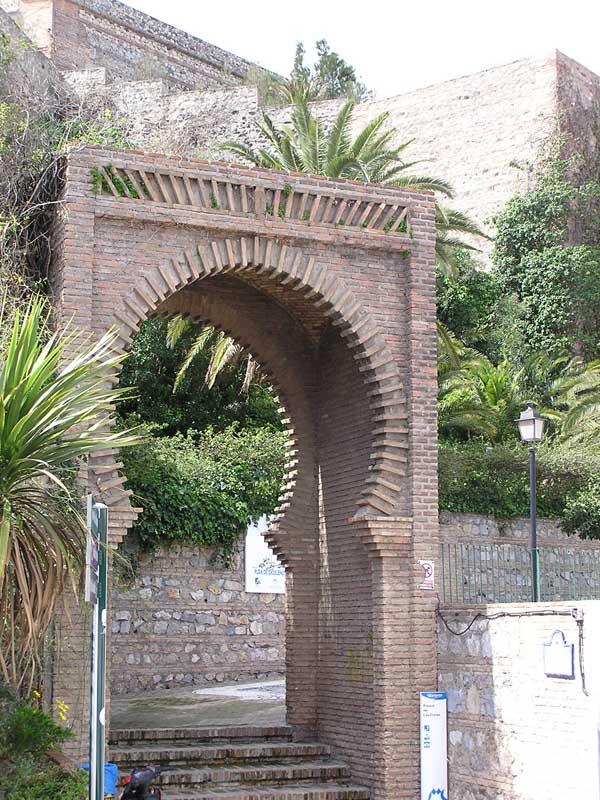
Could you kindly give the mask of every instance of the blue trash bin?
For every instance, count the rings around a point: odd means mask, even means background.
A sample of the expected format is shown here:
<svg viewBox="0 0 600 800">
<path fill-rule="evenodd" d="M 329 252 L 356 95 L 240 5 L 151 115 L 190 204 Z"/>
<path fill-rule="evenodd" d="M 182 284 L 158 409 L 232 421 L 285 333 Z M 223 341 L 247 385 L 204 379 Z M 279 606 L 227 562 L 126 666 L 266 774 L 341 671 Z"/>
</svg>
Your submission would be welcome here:
<svg viewBox="0 0 600 800">
<path fill-rule="evenodd" d="M 116 764 L 108 762 L 104 766 L 104 792 L 105 796 L 116 796 L 116 790 L 118 778 L 118 768 Z M 90 771 L 89 763 L 80 764 L 80 768 L 86 771 Z"/>
</svg>

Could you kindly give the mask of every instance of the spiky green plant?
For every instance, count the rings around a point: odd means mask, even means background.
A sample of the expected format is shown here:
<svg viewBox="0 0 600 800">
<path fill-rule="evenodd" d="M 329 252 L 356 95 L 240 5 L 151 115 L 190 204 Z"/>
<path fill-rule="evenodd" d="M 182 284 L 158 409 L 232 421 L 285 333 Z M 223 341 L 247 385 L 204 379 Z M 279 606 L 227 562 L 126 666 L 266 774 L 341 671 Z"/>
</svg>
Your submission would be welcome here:
<svg viewBox="0 0 600 800">
<path fill-rule="evenodd" d="M 583 442 L 597 446 L 600 441 L 600 360 L 595 360 L 585 364 L 576 358 L 567 364 L 562 373 L 551 385 L 551 390 L 556 396 L 560 411 L 557 418 L 562 439 L 575 444 Z"/>
<path fill-rule="evenodd" d="M 111 433 L 107 424 L 107 416 L 123 394 L 122 390 L 110 388 L 106 379 L 124 357 L 113 350 L 117 333 L 109 332 L 96 342 L 90 342 L 75 332 L 48 333 L 47 310 L 44 300 L 33 299 L 23 311 L 17 311 L 11 323 L 0 313 L 0 324 L 10 324 L 11 330 L 5 349 L 0 355 L 0 676 L 18 692 L 27 693 L 33 687 L 40 662 L 40 648 L 44 634 L 52 618 L 56 603 L 66 583 L 77 581 L 84 553 L 85 523 L 81 513 L 81 500 L 70 486 L 80 460 L 101 449 L 135 443 L 136 437 L 131 431 Z"/>
<path fill-rule="evenodd" d="M 265 168 L 289 172 L 303 172 L 333 178 L 347 178 L 415 190 L 431 190 L 446 198 L 453 197 L 453 190 L 448 182 L 440 178 L 412 172 L 418 162 L 404 160 L 405 152 L 413 140 L 397 144 L 398 132 L 396 128 L 389 126 L 389 112 L 382 113 L 366 124 L 356 136 L 352 136 L 352 118 L 356 101 L 350 100 L 342 106 L 330 129 L 326 130 L 321 119 L 311 111 L 306 94 L 296 93 L 290 125 L 277 126 L 266 112 L 258 128 L 267 145 L 255 149 L 240 142 L 230 141 L 223 145 L 224 149 L 246 162 Z M 474 249 L 462 239 L 461 235 L 484 236 L 475 222 L 463 214 L 436 202 L 436 221 L 438 230 L 436 253 L 439 265 L 449 273 L 454 271 L 456 249 Z"/>
</svg>

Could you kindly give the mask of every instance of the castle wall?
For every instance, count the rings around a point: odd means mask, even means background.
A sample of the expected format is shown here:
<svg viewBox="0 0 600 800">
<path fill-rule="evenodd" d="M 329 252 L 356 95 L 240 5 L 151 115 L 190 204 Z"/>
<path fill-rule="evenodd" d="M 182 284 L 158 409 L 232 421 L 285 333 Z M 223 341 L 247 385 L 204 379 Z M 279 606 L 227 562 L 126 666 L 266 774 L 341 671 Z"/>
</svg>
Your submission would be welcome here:
<svg viewBox="0 0 600 800">
<path fill-rule="evenodd" d="M 22 24 L 27 34 L 39 47 L 50 53 L 57 68 L 62 71 L 104 66 L 112 79 L 137 80 L 148 78 L 161 78 L 174 85 L 189 89 L 196 88 L 210 89 L 240 83 L 253 64 L 237 56 L 114 0 L 2 0 L 2 7 L 11 11 Z"/>
</svg>

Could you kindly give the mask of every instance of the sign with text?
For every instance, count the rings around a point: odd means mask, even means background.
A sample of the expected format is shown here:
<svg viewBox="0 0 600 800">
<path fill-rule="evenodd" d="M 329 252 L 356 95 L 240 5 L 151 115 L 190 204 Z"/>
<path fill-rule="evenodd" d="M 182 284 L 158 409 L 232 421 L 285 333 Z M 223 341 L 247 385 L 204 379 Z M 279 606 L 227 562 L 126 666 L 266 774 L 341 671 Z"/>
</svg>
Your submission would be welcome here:
<svg viewBox="0 0 600 800">
<path fill-rule="evenodd" d="M 421 765 L 421 800 L 448 800 L 447 738 L 447 694 L 443 692 L 420 692 L 420 743 Z"/>
<path fill-rule="evenodd" d="M 250 525 L 247 530 L 245 545 L 245 587 L 247 592 L 279 594 L 285 593 L 285 570 L 267 543 L 262 534 L 268 530 L 268 519 L 264 516 L 259 520 L 257 525 Z"/>
</svg>

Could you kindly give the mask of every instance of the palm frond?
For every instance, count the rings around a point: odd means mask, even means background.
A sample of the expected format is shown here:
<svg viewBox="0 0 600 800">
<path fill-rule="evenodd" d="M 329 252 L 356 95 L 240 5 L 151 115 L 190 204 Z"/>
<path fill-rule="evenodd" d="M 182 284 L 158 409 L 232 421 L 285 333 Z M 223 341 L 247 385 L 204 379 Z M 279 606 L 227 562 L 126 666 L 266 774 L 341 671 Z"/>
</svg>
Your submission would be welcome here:
<svg viewBox="0 0 600 800">
<path fill-rule="evenodd" d="M 173 388 L 174 393 L 179 389 L 188 371 L 195 360 L 216 334 L 214 326 L 204 326 L 195 338 L 190 347 L 178 371 Z"/>
<path fill-rule="evenodd" d="M 211 356 L 206 374 L 205 381 L 208 388 L 212 388 L 217 378 L 223 369 L 241 354 L 242 348 L 236 344 L 234 340 L 222 332 L 217 333 L 217 339 L 212 350 Z"/>
<path fill-rule="evenodd" d="M 180 315 L 178 315 L 169 320 L 167 327 L 167 332 L 166 336 L 167 346 L 171 349 L 173 349 L 181 338 L 191 327 L 190 321 Z"/>
</svg>

